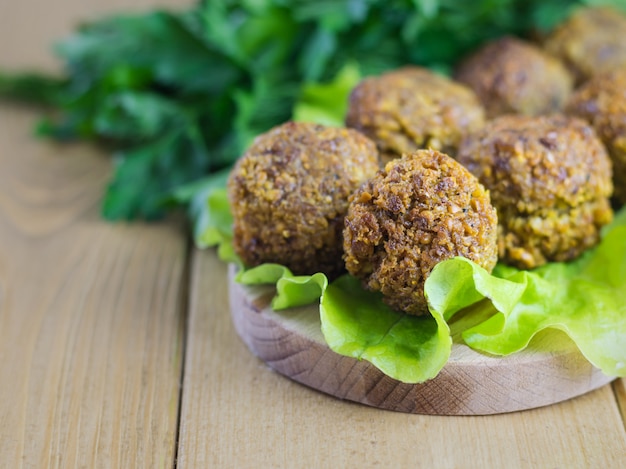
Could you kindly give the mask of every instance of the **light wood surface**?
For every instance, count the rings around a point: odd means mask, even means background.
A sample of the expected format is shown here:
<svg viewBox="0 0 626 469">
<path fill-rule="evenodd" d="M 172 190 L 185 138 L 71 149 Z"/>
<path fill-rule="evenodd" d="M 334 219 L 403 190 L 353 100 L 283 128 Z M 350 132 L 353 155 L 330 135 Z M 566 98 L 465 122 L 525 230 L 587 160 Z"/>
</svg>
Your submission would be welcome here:
<svg viewBox="0 0 626 469">
<path fill-rule="evenodd" d="M 99 220 L 99 197 L 110 166 L 98 153 L 84 145 L 65 147 L 32 140 L 29 130 L 34 123 L 33 113 L 3 105 L 0 114 L 0 333 L 0 467 L 133 467 L 139 463 L 151 467 L 169 467 L 174 460 L 182 354 L 185 242 L 178 229 L 170 226 L 111 225 Z"/>
<path fill-rule="evenodd" d="M 292 381 L 276 373 L 252 354 L 238 337 L 229 317 L 229 306 L 223 292 L 227 285 L 225 268 L 212 252 L 195 252 L 192 271 L 191 294 L 179 454 L 181 467 L 235 467 L 240 468 L 341 467 L 508 468 L 561 467 L 565 468 L 622 467 L 626 450 L 626 435 L 615 398 L 610 386 L 562 403 L 534 410 L 489 416 L 453 417 L 415 415 L 376 409 L 331 397 Z"/>
<path fill-rule="evenodd" d="M 0 102 L 0 468 L 93 467 L 171 467 L 175 457 L 183 345 L 186 243 L 179 228 L 172 226 L 109 225 L 99 218 L 100 197 L 110 174 L 110 161 L 103 152 L 86 145 L 61 145 L 34 139 L 31 131 L 38 117 L 36 112 Z M 50 51 L 52 42 L 66 36 L 79 20 L 134 4 L 136 9 L 154 3 L 147 1 L 52 0 L 48 2 L 30 1 L 0 2 L 0 68 L 56 69 L 56 64 Z"/>
<path fill-rule="evenodd" d="M 622 378 L 623 379 L 617 380 L 613 383 L 613 387 L 618 403 L 621 414 L 622 419 L 626 430 L 626 379 Z"/>
<path fill-rule="evenodd" d="M 34 139 L 30 132 L 38 113 L 0 102 L 0 468 L 89 467 L 115 468 L 154 467 L 212 468 L 373 467 L 478 468 L 503 467 L 622 468 L 626 451 L 624 379 L 573 400 L 540 409 L 488 417 L 436 417 L 389 412 L 335 399 L 284 378 L 252 355 L 236 334 L 229 316 L 226 268 L 211 251 L 194 251 L 188 262 L 186 237 L 176 225 L 110 225 L 99 219 L 98 204 L 111 167 L 104 153 L 86 145 L 59 145 Z M 136 10 L 158 3 L 154 0 L 24 0 L 9 2 L 0 0 L 0 68 L 56 68 L 48 45 L 67 34 L 78 20 L 126 7 Z M 167 0 L 164 5 L 189 5 L 191 0 Z"/>
<path fill-rule="evenodd" d="M 276 291 L 272 286 L 245 286 L 234 281 L 238 269 L 232 264 L 229 269 L 229 292 L 231 316 L 238 334 L 253 353 L 275 370 L 289 378 L 333 396 L 387 410 L 434 415 L 488 415 L 536 408 L 570 399 L 610 383 L 613 379 L 606 376 L 590 364 L 567 337 L 559 332 L 547 332 L 537 336 L 525 350 L 507 357 L 493 357 L 473 351 L 458 338 L 454 340 L 449 361 L 435 378 L 420 384 L 408 384 L 389 378 L 369 362 L 333 353 L 326 344 L 322 332 L 318 305 L 311 305 L 275 312 L 270 305 Z"/>
<path fill-rule="evenodd" d="M 19 461 L 26 467 L 72 467 L 83 463 L 89 466 L 130 467 L 141 461 L 151 467 L 169 467 L 174 459 L 183 340 L 185 243 L 177 228 L 169 226 L 128 226 L 107 224 L 99 220 L 99 195 L 110 169 L 101 155 L 85 145 L 66 147 L 34 141 L 28 132 L 34 121 L 32 113 L 4 105 L 0 111 L 0 314 L 0 455 L 1 467 L 17 467 Z"/>
<path fill-rule="evenodd" d="M 59 63 L 51 52 L 54 43 L 69 36 L 78 24 L 108 15 L 123 12 L 141 12 L 153 7 L 172 8 L 179 8 L 192 4 L 193 0 L 25 0 L 14 1 L 8 0 L 0 0 L 0 67 L 16 70 L 26 69 L 41 70 L 59 70 Z"/>
</svg>

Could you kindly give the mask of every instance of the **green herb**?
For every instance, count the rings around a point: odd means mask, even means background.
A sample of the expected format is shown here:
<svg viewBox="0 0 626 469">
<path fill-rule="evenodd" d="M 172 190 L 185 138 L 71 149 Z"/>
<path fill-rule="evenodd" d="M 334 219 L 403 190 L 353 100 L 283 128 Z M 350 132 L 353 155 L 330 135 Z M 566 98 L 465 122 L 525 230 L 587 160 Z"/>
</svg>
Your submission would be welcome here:
<svg viewBox="0 0 626 469">
<path fill-rule="evenodd" d="M 64 80 L 51 77 L 46 77 L 33 73 L 21 73 L 14 76 L 10 76 L 0 73 L 0 96 L 9 97 L 13 99 L 27 104 L 31 104 L 49 106 L 55 106 L 59 104 L 59 95 L 66 84 Z"/>
<path fill-rule="evenodd" d="M 294 276 L 288 268 L 278 264 L 264 264 L 248 270 L 241 269 L 236 277 L 236 281 L 246 285 L 275 284 L 277 292 L 271 303 L 272 308 L 277 311 L 299 306 L 307 305 L 317 302 L 327 289 L 328 285 L 328 281 L 326 277 L 323 273 L 317 273 L 310 275 Z"/>
<path fill-rule="evenodd" d="M 323 335 L 329 347 L 339 354 L 369 361 L 388 376 L 407 383 L 419 383 L 435 377 L 447 362 L 451 352 L 452 341 L 450 335 L 450 330 L 442 315 L 435 312 L 431 316 L 417 317 L 393 311 L 383 303 L 380 294 L 364 291 L 359 280 L 347 275 L 330 284 L 321 299 L 320 306 L 320 315 Z"/>
<path fill-rule="evenodd" d="M 232 241 L 232 226 L 233 220 L 225 187 L 229 170 L 223 170 L 195 182 L 176 188 L 168 199 L 168 205 L 184 205 L 188 207 L 188 214 L 193 223 L 193 235 L 196 246 L 200 248 L 217 247 L 218 255 L 221 260 L 242 266 L 242 262 L 234 252 Z"/>
<path fill-rule="evenodd" d="M 338 100 L 357 74 L 373 74 L 414 62 L 444 71 L 481 42 L 505 34 L 519 35 L 551 27 L 575 6 L 596 1 L 536 0 L 316 0 L 209 0 L 179 12 L 156 11 L 132 16 L 115 16 L 84 25 L 55 49 L 65 65 L 65 77 L 58 79 L 32 74 L 0 75 L 0 96 L 57 107 L 60 114 L 40 124 L 39 133 L 58 139 L 89 138 L 115 146 L 115 172 L 103 200 L 103 214 L 110 219 L 159 217 L 171 204 L 171 193 L 178 187 L 229 167 L 255 136 L 290 118 L 299 96 L 305 97 L 295 116 L 314 116 L 310 112 L 322 109 L 323 99 L 313 83 L 326 83 L 341 70 L 334 94 Z M 341 115 L 340 109 L 325 116 L 337 124 Z M 623 0 L 612 0 L 618 6 Z"/>
<path fill-rule="evenodd" d="M 326 84 L 312 83 L 304 85 L 299 100 L 295 103 L 292 119 L 295 121 L 314 122 L 330 126 L 343 126 L 348 107 L 348 98 L 351 91 L 358 83 L 361 77 L 358 67 L 355 63 L 349 63 L 341 69 L 331 82 Z"/>
<path fill-rule="evenodd" d="M 499 265 L 492 276 L 465 258 L 458 258 L 438 264 L 427 281 L 426 292 L 432 312 L 450 319 L 457 312 L 483 298 L 489 299 L 471 312 L 486 319 L 462 332 L 462 339 L 473 349 L 497 355 L 507 355 L 525 349 L 533 337 L 545 329 L 556 329 L 566 333 L 590 362 L 609 376 L 626 376 L 626 306 L 622 300 L 626 287 L 626 225 L 614 224 L 600 244 L 572 263 L 551 263 L 532 271 L 523 271 Z M 459 294 L 459 287 L 465 291 Z"/>
</svg>

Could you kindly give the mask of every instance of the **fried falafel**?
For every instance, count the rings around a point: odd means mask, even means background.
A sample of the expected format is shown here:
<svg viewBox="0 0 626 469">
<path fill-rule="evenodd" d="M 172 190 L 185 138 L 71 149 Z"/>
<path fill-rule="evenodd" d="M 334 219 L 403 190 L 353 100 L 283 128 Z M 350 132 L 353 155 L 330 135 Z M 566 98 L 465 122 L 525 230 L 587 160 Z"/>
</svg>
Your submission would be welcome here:
<svg viewBox="0 0 626 469">
<path fill-rule="evenodd" d="M 228 181 L 229 200 L 234 218 L 234 250 L 248 267 L 268 262 L 280 263 L 296 274 L 308 274 L 323 272 L 332 278 L 343 271 L 341 235 L 349 197 L 363 181 L 375 174 L 379 167 L 378 153 L 373 142 L 355 130 L 327 127 L 315 124 L 289 122 L 260 135 L 233 168 Z"/>
<path fill-rule="evenodd" d="M 598 242 L 600 228 L 613 219 L 609 198 L 612 192 L 611 163 L 604 147 L 592 128 L 580 119 L 560 115 L 532 117 L 517 115 L 506 115 L 495 119 L 474 135 L 465 139 L 459 150 L 458 161 L 467 167 L 490 191 L 492 202 L 498 212 L 498 246 L 500 260 L 523 269 L 538 267 L 549 261 L 565 261 L 573 259 Z"/>
<path fill-rule="evenodd" d="M 344 256 L 348 272 L 361 279 L 366 289 L 382 292 L 384 301 L 392 308 L 414 315 L 427 314 L 428 308 L 424 293 L 424 284 L 431 271 L 438 262 L 457 256 L 467 257 L 491 272 L 497 261 L 497 218 L 488 193 L 473 175 L 449 156 L 434 150 L 421 150 L 391 161 L 374 177 L 368 180 L 352 197 L 345 220 L 344 239 Z"/>
<path fill-rule="evenodd" d="M 552 113 L 561 109 L 572 90 L 573 82 L 571 75 L 561 62 L 530 43 L 511 37 L 505 37 L 487 44 L 463 61 L 457 69 L 455 75 L 456 80 L 472 88 L 481 101 L 489 118 L 510 113 L 518 113 L 532 116 Z"/>
<path fill-rule="evenodd" d="M 374 77 L 369 77 L 360 82 L 350 94 L 346 123 L 348 127 L 355 128 L 374 140 L 378 147 L 384 162 L 419 149 L 430 148 L 454 154 L 463 135 L 481 127 L 484 122 L 484 110 L 473 92 L 463 85 L 454 82 L 429 70 L 417 67 L 407 67 Z"/>
<path fill-rule="evenodd" d="M 612 160 L 613 170 L 614 196 L 619 205 L 626 204 L 626 64 L 623 68 L 596 76 L 580 87 L 572 96 L 566 107 L 566 112 L 584 119 L 592 125 L 605 145 Z"/>
<path fill-rule="evenodd" d="M 621 67 L 626 66 L 626 16 L 617 10 L 607 7 L 591 7 L 577 10 L 571 17 L 556 28 L 545 40 L 544 47 L 548 52 L 561 59 L 574 75 L 578 84 L 592 77 Z"/>
</svg>

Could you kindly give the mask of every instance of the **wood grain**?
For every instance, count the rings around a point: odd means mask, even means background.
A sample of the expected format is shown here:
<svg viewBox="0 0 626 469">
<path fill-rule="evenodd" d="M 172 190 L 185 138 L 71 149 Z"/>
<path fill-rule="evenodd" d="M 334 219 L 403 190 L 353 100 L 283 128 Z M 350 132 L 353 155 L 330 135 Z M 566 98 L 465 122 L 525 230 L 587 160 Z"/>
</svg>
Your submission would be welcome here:
<svg viewBox="0 0 626 469">
<path fill-rule="evenodd" d="M 618 380 L 613 383 L 613 388 L 617 399 L 625 429 L 626 431 L 626 378 L 621 378 L 623 379 Z"/>
<path fill-rule="evenodd" d="M 33 139 L 30 130 L 35 121 L 33 112 L 4 105 L 0 110 L 0 299 L 0 467 L 170 467 L 174 458 L 183 342 L 185 242 L 180 230 L 173 226 L 113 225 L 99 219 L 99 200 L 110 171 L 109 160 L 86 145 L 61 146 Z"/>
<path fill-rule="evenodd" d="M 56 59 L 52 51 L 52 44 L 69 37 L 75 27 L 84 22 L 123 12 L 132 13 L 142 12 L 154 7 L 173 8 L 182 8 L 192 4 L 192 0 L 47 0 L 43 2 L 39 0 L 25 0 L 15 1 L 1 0 L 0 5 L 0 68 L 15 70 L 30 69 L 53 71 L 60 69 L 60 64 Z"/>
<path fill-rule="evenodd" d="M 60 145 L 36 140 L 31 133 L 38 114 L 0 102 L 0 364 L 0 467 L 170 467 L 174 458 L 183 346 L 186 244 L 177 226 L 112 225 L 100 219 L 99 206 L 103 188 L 110 175 L 110 158 L 86 145 Z M 18 2 L 0 2 L 0 70 L 33 69 L 58 70 L 51 44 L 68 36 L 79 22 L 122 10 L 138 11 L 157 4 L 174 6 L 189 5 L 187 0 L 106 0 L 22 0 Z"/>
<path fill-rule="evenodd" d="M 110 168 L 108 159 L 88 146 L 58 146 L 33 140 L 30 131 L 36 114 L 0 103 L 0 390 L 0 467 L 173 467 L 182 354 L 187 350 L 177 467 L 391 467 L 466 468 L 505 467 L 622 468 L 626 447 L 624 426 L 615 398 L 616 394 L 625 410 L 624 380 L 592 393 L 564 403 L 532 411 L 486 417 L 435 417 L 387 412 L 331 398 L 279 376 L 251 355 L 234 331 L 229 318 L 225 266 L 210 252 L 194 253 L 188 344 L 183 340 L 184 244 L 178 228 L 112 225 L 100 221 L 97 205 Z M 0 2 L 0 69 L 59 69 L 49 45 L 67 36 L 78 22 L 109 12 L 138 11 L 153 5 L 189 6 L 192 0 L 24 0 Z"/>
<path fill-rule="evenodd" d="M 390 378 L 368 362 L 333 353 L 326 344 L 321 329 L 318 307 L 313 305 L 276 312 L 271 309 L 271 300 L 276 293 L 272 286 L 245 286 L 234 281 L 236 270 L 232 264 L 229 270 L 231 315 L 237 332 L 251 351 L 278 372 L 296 381 L 336 397 L 353 401 L 384 409 L 412 413 L 439 415 L 487 415 L 536 408 L 569 399 L 598 388 L 612 381 L 589 363 L 568 338 L 559 333 L 538 335 L 527 349 L 511 356 L 500 358 L 477 353 L 460 341 L 455 340 L 449 361 L 436 378 L 421 384 L 406 384 Z"/>
<path fill-rule="evenodd" d="M 591 467 L 621 468 L 626 450 L 626 433 L 610 386 L 562 403 L 534 410 L 491 416 L 439 417 L 390 412 L 336 399 L 284 378 L 251 354 L 237 335 L 229 317 L 229 307 L 226 297 L 226 268 L 211 251 L 194 253 L 191 301 L 178 459 L 181 467 L 289 468 L 298 465 L 305 467 L 375 467 L 474 468 L 497 467 L 517 468 L 540 467 L 586 468 Z"/>
</svg>

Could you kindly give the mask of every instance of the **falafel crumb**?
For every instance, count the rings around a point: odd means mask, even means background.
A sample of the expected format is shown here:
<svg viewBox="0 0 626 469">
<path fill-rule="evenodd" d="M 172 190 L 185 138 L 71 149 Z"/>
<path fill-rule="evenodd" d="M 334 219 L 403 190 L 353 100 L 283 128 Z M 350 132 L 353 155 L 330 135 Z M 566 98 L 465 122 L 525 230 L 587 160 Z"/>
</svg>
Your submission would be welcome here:
<svg viewBox="0 0 626 469">
<path fill-rule="evenodd" d="M 497 260 L 497 219 L 495 210 L 490 203 L 489 194 L 473 175 L 449 156 L 434 150 L 421 150 L 392 161 L 361 187 L 352 198 L 345 221 L 344 236 L 344 258 L 348 272 L 361 279 L 365 289 L 380 291 L 386 304 L 397 310 L 416 315 L 427 314 L 428 308 L 424 293 L 424 282 L 437 263 L 456 256 L 465 256 L 491 272 Z"/>
</svg>

